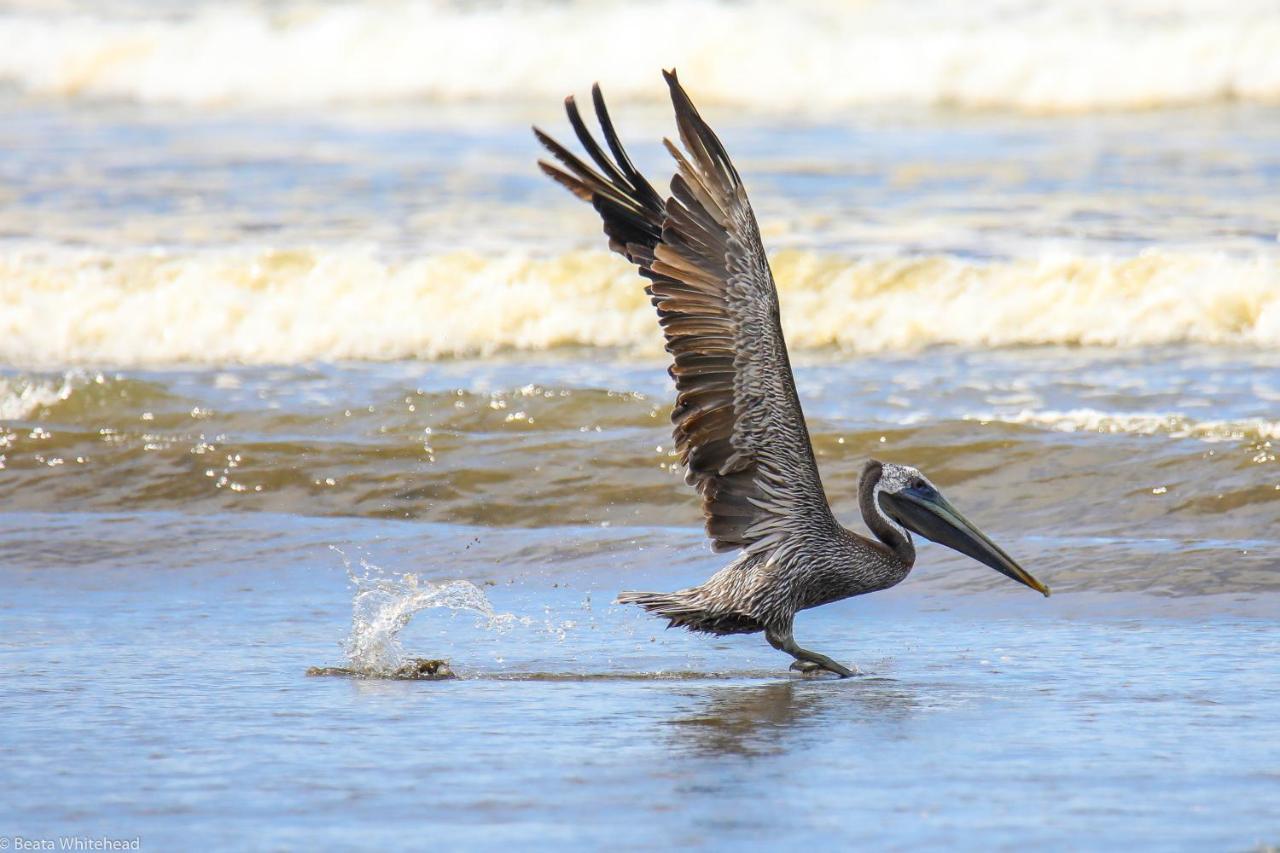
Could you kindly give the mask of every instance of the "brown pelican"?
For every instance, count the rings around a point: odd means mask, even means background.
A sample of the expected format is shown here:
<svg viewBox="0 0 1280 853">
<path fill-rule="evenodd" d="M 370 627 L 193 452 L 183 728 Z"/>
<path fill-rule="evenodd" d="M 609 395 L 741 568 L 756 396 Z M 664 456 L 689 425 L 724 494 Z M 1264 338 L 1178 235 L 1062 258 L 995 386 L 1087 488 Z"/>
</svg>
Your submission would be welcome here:
<svg viewBox="0 0 1280 853">
<path fill-rule="evenodd" d="M 613 127 L 598 85 L 593 88 L 593 104 L 611 159 L 588 130 L 572 97 L 564 103 L 573 130 L 598 170 L 535 127 L 534 134 L 564 168 L 540 160 L 541 170 L 599 212 L 610 248 L 637 266 L 659 315 L 677 391 L 672 417 L 675 441 L 688 481 L 701 496 L 706 529 L 716 552 L 740 551 L 735 559 L 700 586 L 669 593 L 625 592 L 617 598 L 669 619 L 669 625 L 717 635 L 763 632 L 771 645 L 795 658 L 792 668 L 806 673 L 824 670 L 847 678 L 855 673 L 824 655 L 799 647 L 792 636 L 797 611 L 894 586 L 904 579 L 915 562 L 912 532 L 963 553 L 1047 596 L 1050 591 L 961 515 L 917 468 L 871 460 L 863 468 L 859 486 L 860 512 L 874 539 L 847 530 L 836 521 L 826 499 L 796 389 L 782 332 L 776 289 L 744 185 L 719 139 L 701 117 L 672 71 L 666 73 L 684 151 L 663 140 L 678 166 L 665 201 L 633 166 Z"/>
</svg>

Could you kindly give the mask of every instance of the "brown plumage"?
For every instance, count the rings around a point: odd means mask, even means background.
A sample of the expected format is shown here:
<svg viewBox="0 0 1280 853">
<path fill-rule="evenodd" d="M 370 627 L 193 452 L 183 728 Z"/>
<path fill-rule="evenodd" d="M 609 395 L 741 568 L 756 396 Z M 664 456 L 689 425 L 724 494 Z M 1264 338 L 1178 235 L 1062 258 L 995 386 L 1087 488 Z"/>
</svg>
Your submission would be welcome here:
<svg viewBox="0 0 1280 853">
<path fill-rule="evenodd" d="M 915 554 L 909 533 L 879 505 L 878 496 L 928 482 L 913 469 L 869 462 L 860 485 L 863 514 L 877 541 L 850 532 L 837 524 L 825 496 L 797 393 L 781 328 L 777 292 L 743 183 L 722 144 L 700 115 L 672 71 L 666 73 L 683 150 L 664 140 L 678 167 L 665 202 L 633 165 L 616 134 L 598 85 L 592 88 L 593 105 L 611 158 L 590 134 L 572 97 L 564 101 L 570 123 L 595 169 L 535 127 L 535 135 L 561 165 L 539 161 L 542 171 L 599 212 L 610 247 L 636 265 L 657 312 L 672 361 L 669 371 L 676 387 L 672 434 L 689 482 L 700 494 L 707 532 L 716 551 L 740 551 L 739 557 L 701 586 L 672 593 L 624 593 L 617 598 L 668 618 L 670 625 L 713 634 L 765 632 L 770 643 L 796 657 L 798 669 L 853 674 L 829 658 L 797 647 L 791 635 L 796 611 L 897 584 L 911 568 Z"/>
</svg>

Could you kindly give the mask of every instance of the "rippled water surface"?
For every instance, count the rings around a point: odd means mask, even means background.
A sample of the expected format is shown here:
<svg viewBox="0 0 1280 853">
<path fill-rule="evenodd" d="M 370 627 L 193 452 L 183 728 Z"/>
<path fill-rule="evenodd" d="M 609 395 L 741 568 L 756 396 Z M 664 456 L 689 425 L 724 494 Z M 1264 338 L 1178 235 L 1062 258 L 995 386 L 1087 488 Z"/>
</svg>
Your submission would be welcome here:
<svg viewBox="0 0 1280 853">
<path fill-rule="evenodd" d="M 191 830 L 216 845 L 293 847 L 318 834 L 340 845 L 605 844 L 754 845 L 766 831 L 816 843 L 954 846 L 978 830 L 984 847 L 1094 840 L 1136 846 L 1243 847 L 1275 841 L 1280 739 L 1280 574 L 1275 563 L 1280 496 L 1274 456 L 1276 367 L 1251 352 L 1045 350 L 1001 354 L 939 349 L 921 357 L 809 358 L 796 367 L 829 492 L 851 525 L 856 472 L 868 454 L 920 463 L 963 509 L 1056 590 L 1047 601 L 931 544 L 902 588 L 803 614 L 796 629 L 802 642 L 863 668 L 866 677 L 842 683 L 798 679 L 758 636 L 716 639 L 665 631 L 650 617 L 609 603 L 621 588 L 672 588 L 695 583 L 722 563 L 702 545 L 696 508 L 672 463 L 661 365 L 568 353 L 555 358 L 413 364 L 9 373 L 0 534 L 8 743 L 6 823 L 30 835 L 77 831 L 144 836 L 159 846 L 179 845 Z M 385 672 L 409 657 L 446 658 L 461 678 L 449 683 L 305 677 L 312 665 Z"/>
<path fill-rule="evenodd" d="M 415 520 L 535 529 L 574 525 L 691 527 L 700 515 L 671 449 L 667 380 L 661 365 L 575 351 L 551 359 L 202 370 L 19 372 L 0 377 L 13 416 L 0 434 L 5 463 L 0 498 L 11 511 L 258 512 Z M 868 456 L 919 465 L 995 532 L 1029 539 L 1021 551 L 1055 576 L 1054 589 L 1139 590 L 1184 594 L 1280 590 L 1273 553 L 1280 519 L 1280 474 L 1274 447 L 1280 443 L 1280 371 L 1269 354 L 1197 349 L 1127 351 L 1046 349 L 991 353 L 946 349 L 905 357 L 815 357 L 799 362 L 797 374 L 829 495 L 852 525 L 857 474 Z"/>
<path fill-rule="evenodd" d="M 5 825 L 31 835 L 79 831 L 143 836 L 154 847 L 181 846 L 192 831 L 217 846 L 296 847 L 318 836 L 341 846 L 617 844 L 629 847 L 757 845 L 763 833 L 821 845 L 962 846 L 981 834 L 983 848 L 1080 841 L 1142 847 L 1241 848 L 1275 840 L 1280 642 L 1272 597 L 1251 596 L 1244 613 L 1235 598 L 1168 599 L 1067 592 L 1045 601 L 1005 585 L 976 597 L 935 581 L 975 575 L 926 548 L 916 577 L 895 591 L 805 613 L 798 636 L 870 674 L 845 682 L 799 680 L 757 637 L 716 640 L 663 631 L 652 619 L 607 604 L 619 585 L 671 586 L 693 581 L 716 565 L 691 529 L 568 527 L 522 530 L 359 519 L 311 519 L 260 513 L 8 513 L 3 539 L 6 739 Z M 501 626 L 470 611 L 422 610 L 401 634 L 407 652 L 449 658 L 462 678 L 448 683 L 306 678 L 307 666 L 342 662 L 353 591 L 333 542 L 385 573 L 473 579 L 498 611 L 519 617 Z M 1036 552 L 1035 537 L 1014 537 L 1010 549 Z"/>
</svg>

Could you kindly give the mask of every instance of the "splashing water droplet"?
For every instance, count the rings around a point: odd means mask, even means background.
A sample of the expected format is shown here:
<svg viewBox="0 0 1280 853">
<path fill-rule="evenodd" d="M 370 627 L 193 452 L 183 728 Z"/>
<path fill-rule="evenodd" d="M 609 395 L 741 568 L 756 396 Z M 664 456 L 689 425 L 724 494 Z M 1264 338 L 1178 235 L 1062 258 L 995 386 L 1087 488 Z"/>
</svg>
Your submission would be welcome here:
<svg viewBox="0 0 1280 853">
<path fill-rule="evenodd" d="M 470 611 L 480 617 L 477 623 L 490 630 L 505 631 L 517 624 L 530 624 L 530 620 L 513 614 L 496 612 L 481 589 L 470 581 L 456 580 L 437 583 L 422 580 L 413 573 L 391 574 L 361 558 L 355 566 L 340 548 L 329 546 L 340 556 L 355 590 L 351 633 L 344 644 L 351 670 L 360 674 L 373 676 L 390 675 L 409 660 L 402 647 L 399 635 L 417 613 L 427 609 L 444 607 L 454 611 Z"/>
</svg>

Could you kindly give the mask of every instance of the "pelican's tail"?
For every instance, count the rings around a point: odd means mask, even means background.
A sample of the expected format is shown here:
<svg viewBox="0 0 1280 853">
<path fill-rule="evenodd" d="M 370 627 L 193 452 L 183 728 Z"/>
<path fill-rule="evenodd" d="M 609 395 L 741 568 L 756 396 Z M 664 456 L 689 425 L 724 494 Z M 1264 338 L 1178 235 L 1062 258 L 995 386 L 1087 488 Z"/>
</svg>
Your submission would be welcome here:
<svg viewBox="0 0 1280 853">
<path fill-rule="evenodd" d="M 625 604 L 636 604 L 648 611 L 669 620 L 668 627 L 682 627 L 691 631 L 718 635 L 755 633 L 764 630 L 764 626 L 753 617 L 715 605 L 703 587 L 696 587 L 669 593 L 637 592 L 621 592 L 614 603 Z"/>
</svg>

